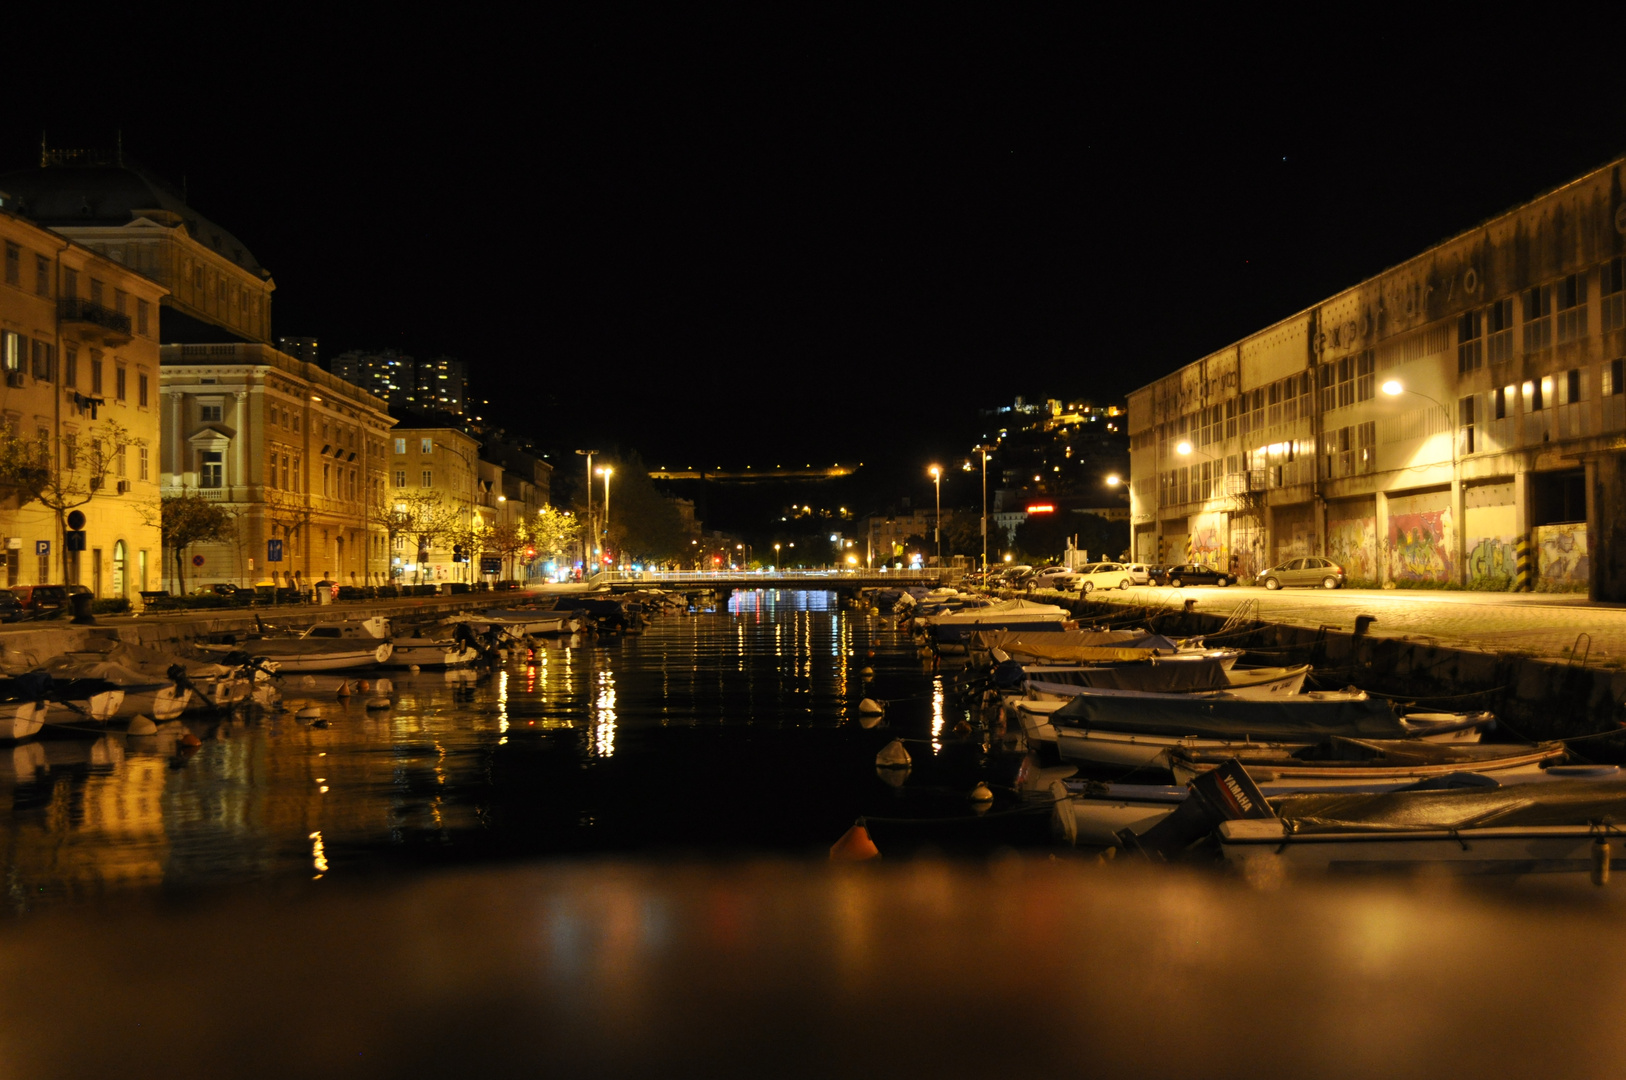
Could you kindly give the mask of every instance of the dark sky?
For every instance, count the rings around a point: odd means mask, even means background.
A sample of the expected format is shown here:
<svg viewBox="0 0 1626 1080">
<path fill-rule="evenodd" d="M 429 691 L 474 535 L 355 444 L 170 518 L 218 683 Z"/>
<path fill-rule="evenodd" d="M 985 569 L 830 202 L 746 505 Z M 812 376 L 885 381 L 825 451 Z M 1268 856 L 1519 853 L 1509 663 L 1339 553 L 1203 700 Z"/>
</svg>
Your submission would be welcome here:
<svg viewBox="0 0 1626 1080">
<path fill-rule="evenodd" d="M 560 447 L 585 441 L 637 446 L 654 465 L 945 456 L 976 435 L 975 409 L 1023 394 L 1116 397 L 1626 149 L 1616 25 L 1589 13 L 1522 23 L 1475 8 L 1473 27 L 1361 13 L 1358 26 L 1315 26 L 1308 8 L 1281 22 L 1197 21 L 1182 8 L 1155 9 L 1142 22 L 1105 19 L 973 19 L 919 5 L 891 18 L 845 7 L 799 21 L 668 15 L 586 22 L 508 13 L 465 19 L 301 22 L 265 7 L 256 29 L 76 21 L 35 30 L 64 48 L 10 50 L 0 167 L 29 166 L 42 127 L 61 145 L 106 143 L 122 128 L 126 149 L 189 190 L 195 206 L 235 232 L 276 275 L 276 332 L 319 335 L 328 354 L 358 345 L 463 356 L 498 417 Z"/>
</svg>

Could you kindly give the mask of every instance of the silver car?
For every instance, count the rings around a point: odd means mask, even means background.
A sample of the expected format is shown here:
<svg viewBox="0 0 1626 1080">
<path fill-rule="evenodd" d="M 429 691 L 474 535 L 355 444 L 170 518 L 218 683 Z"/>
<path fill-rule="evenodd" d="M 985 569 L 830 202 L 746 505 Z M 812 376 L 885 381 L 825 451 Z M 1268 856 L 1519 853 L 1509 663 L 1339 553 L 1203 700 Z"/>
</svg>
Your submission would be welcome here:
<svg viewBox="0 0 1626 1080">
<path fill-rule="evenodd" d="M 1269 590 L 1292 586 L 1322 587 L 1328 589 L 1341 588 L 1345 582 L 1344 569 L 1329 559 L 1318 557 L 1305 557 L 1290 560 L 1260 573 L 1255 580 Z"/>
</svg>

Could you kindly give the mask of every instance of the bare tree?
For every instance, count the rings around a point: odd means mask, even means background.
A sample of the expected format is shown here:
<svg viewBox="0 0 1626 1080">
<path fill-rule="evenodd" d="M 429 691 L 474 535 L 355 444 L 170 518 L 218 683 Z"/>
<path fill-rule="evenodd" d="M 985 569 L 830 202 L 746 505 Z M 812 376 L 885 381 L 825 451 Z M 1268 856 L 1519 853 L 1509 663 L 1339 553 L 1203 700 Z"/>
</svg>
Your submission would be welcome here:
<svg viewBox="0 0 1626 1080">
<path fill-rule="evenodd" d="M 432 545 L 452 535 L 460 515 L 458 509 L 446 504 L 434 494 L 425 492 L 412 492 L 391 497 L 386 494 L 375 498 L 368 511 L 368 519 L 371 524 L 384 530 L 387 536 L 387 547 L 393 559 L 398 537 L 415 543 L 418 582 L 422 582 L 422 567 Z"/>
<path fill-rule="evenodd" d="M 302 547 L 307 535 L 306 526 L 309 514 L 306 497 L 301 493 L 287 490 L 266 488 L 264 492 L 262 515 L 268 525 L 280 530 L 284 545 L 284 559 L 291 564 L 296 538 Z M 268 534 L 274 529 L 268 529 Z"/>
<path fill-rule="evenodd" d="M 184 492 L 180 495 L 162 497 L 160 506 L 162 544 L 174 552 L 177 595 L 185 595 L 184 572 L 184 553 L 193 543 L 214 543 L 229 539 L 234 533 L 234 516 L 230 510 L 218 502 L 202 498 L 196 494 Z"/>
<path fill-rule="evenodd" d="M 132 441 L 126 429 L 115 420 L 107 420 L 89 429 L 87 438 L 81 442 L 77 433 L 72 432 L 62 435 L 60 460 L 56 468 L 50 468 L 47 453 L 41 453 L 41 460 L 47 462 L 45 479 L 39 485 L 34 499 L 53 511 L 57 520 L 58 535 L 65 541 L 60 545 L 64 582 L 69 579 L 70 560 L 66 542 L 66 517 L 69 512 L 88 503 L 99 494 L 103 493 L 116 465 L 121 464 Z"/>
</svg>

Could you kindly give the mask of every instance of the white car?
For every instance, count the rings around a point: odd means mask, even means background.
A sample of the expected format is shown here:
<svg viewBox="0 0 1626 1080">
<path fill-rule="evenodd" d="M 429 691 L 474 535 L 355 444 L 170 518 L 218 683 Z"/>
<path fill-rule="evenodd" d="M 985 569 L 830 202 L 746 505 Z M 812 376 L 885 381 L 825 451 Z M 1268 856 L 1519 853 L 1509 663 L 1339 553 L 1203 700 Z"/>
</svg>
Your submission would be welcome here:
<svg viewBox="0 0 1626 1080">
<path fill-rule="evenodd" d="M 1096 589 L 1128 589 L 1133 582 L 1133 576 L 1125 564 L 1114 562 L 1086 564 L 1078 570 L 1080 592 L 1085 595 Z"/>
<path fill-rule="evenodd" d="M 1124 569 L 1129 573 L 1132 584 L 1141 585 L 1146 585 L 1150 583 L 1152 578 L 1151 567 L 1147 564 L 1140 564 L 1130 563 L 1124 564 Z"/>
</svg>

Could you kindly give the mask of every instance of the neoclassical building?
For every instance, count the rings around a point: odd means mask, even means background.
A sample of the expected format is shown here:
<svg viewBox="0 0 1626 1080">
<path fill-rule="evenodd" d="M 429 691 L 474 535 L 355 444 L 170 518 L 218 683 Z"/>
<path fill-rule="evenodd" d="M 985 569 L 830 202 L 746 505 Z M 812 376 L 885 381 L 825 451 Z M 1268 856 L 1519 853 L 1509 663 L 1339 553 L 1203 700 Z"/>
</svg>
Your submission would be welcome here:
<svg viewBox="0 0 1626 1080">
<path fill-rule="evenodd" d="M 304 584 L 326 579 L 346 584 L 375 584 L 389 581 L 384 532 L 369 521 L 368 507 L 382 500 L 388 464 L 387 439 L 392 422 L 382 401 L 319 368 L 261 344 L 165 345 L 162 350 L 161 386 L 164 434 L 161 455 L 163 494 L 193 494 L 227 504 L 237 516 L 237 535 L 229 544 L 197 545 L 190 554 L 202 564 L 188 568 L 188 589 L 210 582 Z M 281 562 L 267 561 L 279 546 Z"/>
<path fill-rule="evenodd" d="M 158 388 L 160 307 L 167 290 L 143 276 L 15 213 L 13 200 L 0 193 L 0 418 L 11 434 L 32 447 L 48 484 L 42 501 L 12 491 L 0 501 L 0 554 L 4 584 L 80 583 L 100 597 L 138 598 L 140 590 L 156 587 L 161 564 L 157 456 L 160 428 Z M 85 515 L 83 550 L 65 551 L 64 519 L 74 510 Z"/>
</svg>

